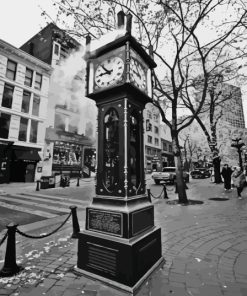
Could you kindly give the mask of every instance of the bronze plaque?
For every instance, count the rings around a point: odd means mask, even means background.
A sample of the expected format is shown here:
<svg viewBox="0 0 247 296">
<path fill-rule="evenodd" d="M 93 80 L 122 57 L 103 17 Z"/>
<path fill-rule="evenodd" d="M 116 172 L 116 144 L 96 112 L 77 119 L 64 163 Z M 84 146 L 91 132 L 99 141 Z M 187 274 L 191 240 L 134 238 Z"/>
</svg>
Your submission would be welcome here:
<svg viewBox="0 0 247 296">
<path fill-rule="evenodd" d="M 120 213 L 111 212 L 99 210 L 95 210 L 89 209 L 88 212 L 88 230 L 96 231 L 113 235 L 122 237 L 123 228 L 122 225 L 122 214 Z"/>
</svg>

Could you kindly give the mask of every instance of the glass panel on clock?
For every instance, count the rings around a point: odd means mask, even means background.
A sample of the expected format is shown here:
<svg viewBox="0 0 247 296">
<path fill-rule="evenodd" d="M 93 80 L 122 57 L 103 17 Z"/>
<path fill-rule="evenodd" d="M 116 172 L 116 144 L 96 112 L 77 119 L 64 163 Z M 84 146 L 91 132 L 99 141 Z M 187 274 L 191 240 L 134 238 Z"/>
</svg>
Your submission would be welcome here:
<svg viewBox="0 0 247 296">
<path fill-rule="evenodd" d="M 119 116 L 117 111 L 112 107 L 106 114 L 104 118 L 104 152 L 103 175 L 103 180 L 105 188 L 108 192 L 113 192 L 119 182 Z"/>
<path fill-rule="evenodd" d="M 131 183 L 133 190 L 138 191 L 140 184 L 140 166 L 139 168 L 140 160 L 140 153 L 139 149 L 140 137 L 140 130 L 139 125 L 138 116 L 133 112 L 130 117 L 130 146 L 129 150 L 130 170 Z"/>
</svg>

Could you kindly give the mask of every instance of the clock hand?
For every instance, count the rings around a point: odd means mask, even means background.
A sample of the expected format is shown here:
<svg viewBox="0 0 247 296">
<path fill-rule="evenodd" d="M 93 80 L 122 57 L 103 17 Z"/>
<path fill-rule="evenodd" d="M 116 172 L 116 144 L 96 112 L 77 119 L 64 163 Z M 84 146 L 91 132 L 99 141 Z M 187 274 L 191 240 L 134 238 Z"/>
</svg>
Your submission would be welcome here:
<svg viewBox="0 0 247 296">
<path fill-rule="evenodd" d="M 141 77 L 140 73 L 135 71 L 134 69 L 133 71 L 139 78 L 140 80 L 141 78 Z"/>
<path fill-rule="evenodd" d="M 109 72 L 104 72 L 99 74 L 98 76 L 102 76 L 108 74 L 106 75 L 110 75 L 112 71 L 107 71 Z"/>
<path fill-rule="evenodd" d="M 104 73 L 110 74 L 112 74 L 110 73 L 114 70 L 113 69 L 109 70 L 107 69 L 102 65 L 101 64 L 102 69 L 106 72 Z"/>
</svg>

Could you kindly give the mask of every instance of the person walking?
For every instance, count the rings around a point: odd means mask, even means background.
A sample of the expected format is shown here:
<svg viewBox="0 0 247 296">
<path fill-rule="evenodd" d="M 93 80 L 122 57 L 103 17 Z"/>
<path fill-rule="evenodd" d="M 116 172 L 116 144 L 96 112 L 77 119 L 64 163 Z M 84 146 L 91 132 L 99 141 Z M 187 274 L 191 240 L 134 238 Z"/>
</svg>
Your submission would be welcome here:
<svg viewBox="0 0 247 296">
<path fill-rule="evenodd" d="M 232 178 L 234 186 L 238 189 L 237 190 L 238 198 L 241 199 L 242 199 L 241 194 L 243 190 L 245 182 L 245 176 L 240 167 L 237 167 L 233 174 L 232 173 Z"/>
<path fill-rule="evenodd" d="M 229 191 L 231 188 L 231 176 L 233 172 L 229 166 L 227 165 L 229 164 L 225 164 L 222 170 L 221 174 L 224 179 L 224 187 L 226 191 Z"/>
</svg>

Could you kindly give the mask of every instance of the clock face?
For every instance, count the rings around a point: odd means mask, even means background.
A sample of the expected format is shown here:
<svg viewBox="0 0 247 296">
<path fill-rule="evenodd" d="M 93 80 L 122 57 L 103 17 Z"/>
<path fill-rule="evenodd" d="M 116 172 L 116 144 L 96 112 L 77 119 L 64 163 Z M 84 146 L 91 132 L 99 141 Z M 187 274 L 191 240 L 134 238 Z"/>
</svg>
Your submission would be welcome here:
<svg viewBox="0 0 247 296">
<path fill-rule="evenodd" d="M 100 63 L 97 67 L 95 73 L 95 82 L 97 86 L 102 87 L 106 87 L 110 86 L 114 84 L 121 79 L 124 71 L 124 64 L 123 60 L 119 57 L 110 57 L 112 58 L 108 58 Z"/>
<path fill-rule="evenodd" d="M 136 86 L 143 90 L 146 88 L 146 76 L 144 68 L 139 61 L 133 58 L 131 58 L 130 69 L 131 80 L 133 81 Z"/>
</svg>

